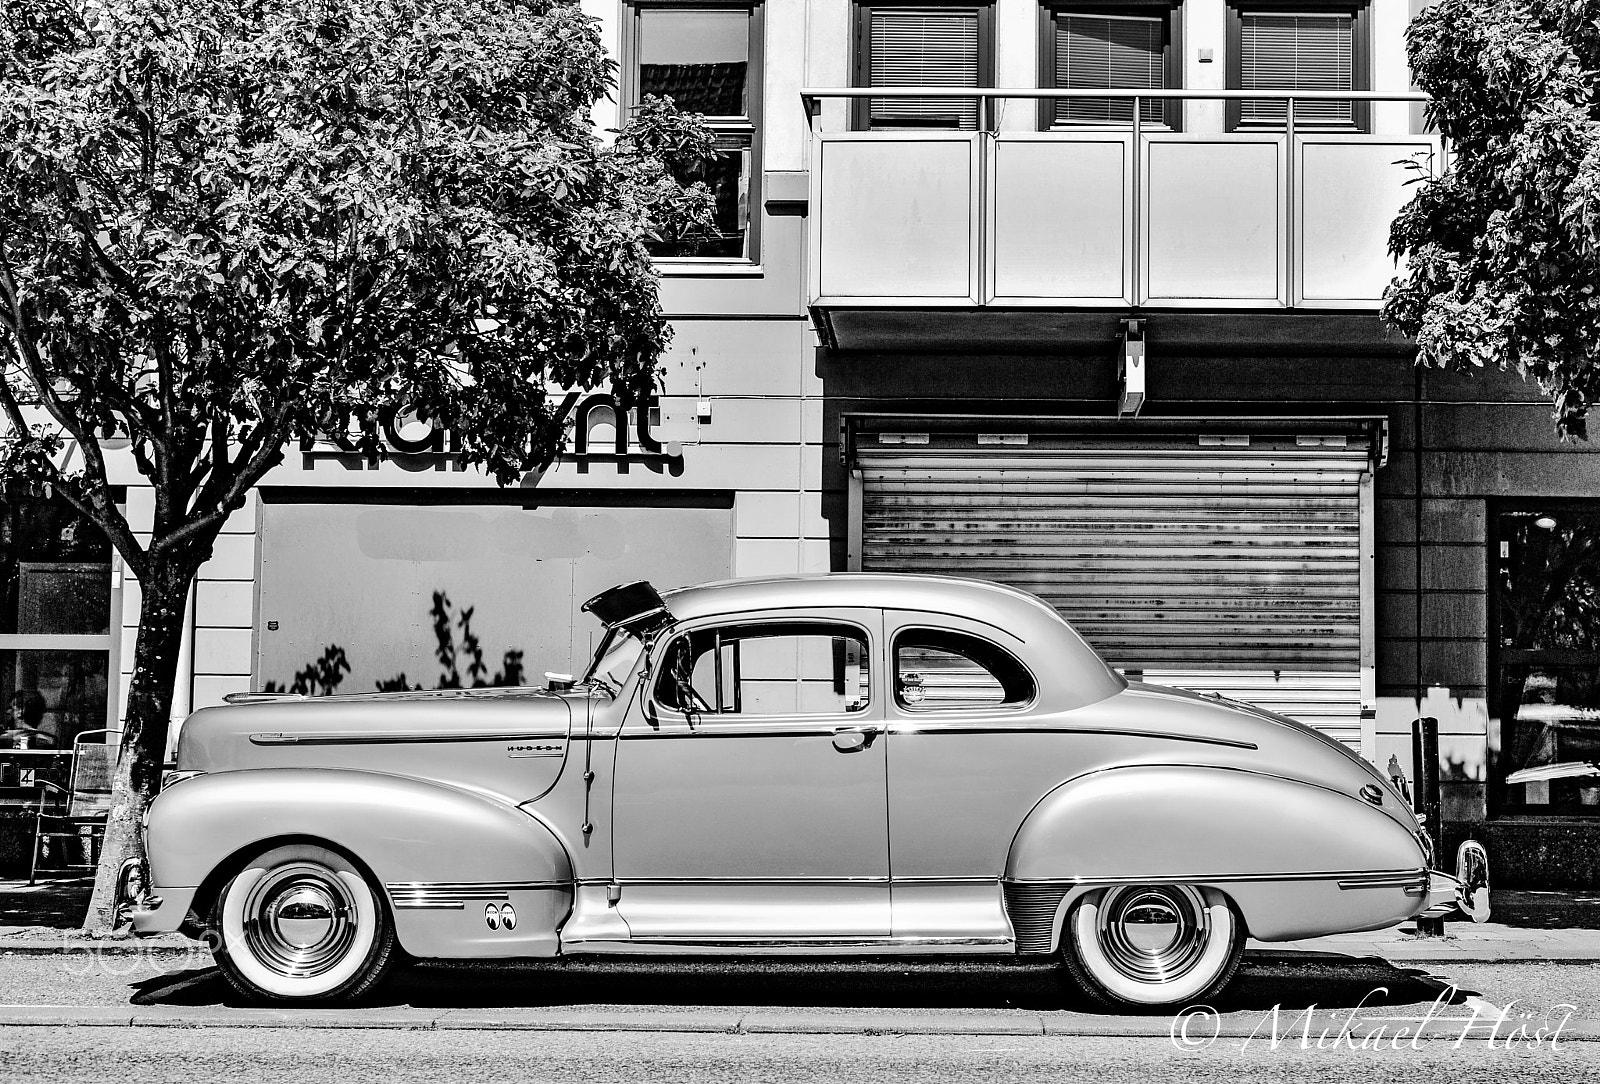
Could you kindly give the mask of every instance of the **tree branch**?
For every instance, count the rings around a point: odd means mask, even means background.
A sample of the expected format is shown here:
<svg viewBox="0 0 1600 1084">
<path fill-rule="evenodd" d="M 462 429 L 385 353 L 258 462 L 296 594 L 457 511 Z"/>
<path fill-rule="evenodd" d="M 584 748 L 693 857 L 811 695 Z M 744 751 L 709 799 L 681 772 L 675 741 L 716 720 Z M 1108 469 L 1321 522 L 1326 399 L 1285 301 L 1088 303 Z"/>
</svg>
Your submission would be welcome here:
<svg viewBox="0 0 1600 1084">
<path fill-rule="evenodd" d="M 137 281 L 112 259 L 99 242 L 98 233 L 88 218 L 84 206 L 67 194 L 65 179 L 57 187 L 68 212 L 68 219 L 76 228 L 97 265 L 120 287 L 132 298 L 139 296 Z M 78 195 L 82 196 L 84 187 L 80 181 L 77 190 Z"/>
<path fill-rule="evenodd" d="M 229 462 L 225 447 L 212 451 L 229 465 L 224 469 L 214 466 L 210 477 L 196 500 L 196 507 L 208 507 L 208 511 L 195 513 L 179 527 L 167 533 L 160 541 L 163 546 L 176 546 L 221 524 L 271 466 L 287 435 L 288 419 L 293 407 L 293 400 L 287 400 L 278 407 L 269 422 L 259 425 L 245 438 L 239 456 Z"/>
<path fill-rule="evenodd" d="M 63 475 L 59 467 L 47 458 L 38 460 L 51 474 L 50 482 L 63 498 L 82 514 L 101 528 L 112 541 L 136 576 L 141 575 L 146 563 L 146 551 L 140 544 L 126 520 L 109 499 L 102 469 L 99 477 L 81 493 L 77 483 Z M 9 380 L 0 378 L 0 410 L 20 438 L 30 432 Z M 6 341 L 7 353 L 14 362 L 16 358 L 15 342 Z M 98 446 L 95 450 L 98 460 Z"/>
</svg>

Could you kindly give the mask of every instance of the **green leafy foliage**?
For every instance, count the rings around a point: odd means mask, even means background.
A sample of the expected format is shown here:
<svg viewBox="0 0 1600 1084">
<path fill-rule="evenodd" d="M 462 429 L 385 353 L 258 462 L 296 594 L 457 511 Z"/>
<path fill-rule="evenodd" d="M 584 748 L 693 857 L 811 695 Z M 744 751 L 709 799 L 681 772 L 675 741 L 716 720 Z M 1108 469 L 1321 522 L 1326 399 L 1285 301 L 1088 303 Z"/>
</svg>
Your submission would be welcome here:
<svg viewBox="0 0 1600 1084">
<path fill-rule="evenodd" d="M 1449 145 L 1449 168 L 1436 180 L 1422 182 L 1391 228 L 1390 250 L 1409 264 L 1386 294 L 1385 317 L 1418 342 L 1419 363 L 1466 371 L 1488 367 L 1517 370 L 1538 382 L 1553 397 L 1557 427 L 1563 436 L 1585 437 L 1587 413 L 1600 385 L 1600 273 L 1600 111 L 1600 0 L 1442 0 L 1419 15 L 1408 30 L 1408 53 L 1419 86 L 1433 97 L 1428 114 Z"/>
<path fill-rule="evenodd" d="M 653 99 L 609 146 L 592 129 L 590 107 L 613 89 L 614 70 L 593 23 L 575 4 L 496 0 L 29 0 L 0 14 L 0 330 L 16 429 L 0 456 L 9 477 L 53 484 L 87 504 L 103 470 L 93 449 L 82 472 L 53 469 L 61 440 L 116 433 L 129 439 L 140 471 L 160 487 L 157 533 L 214 518 L 276 461 L 287 438 L 337 427 L 369 455 L 380 455 L 379 413 L 406 408 L 460 434 L 463 457 L 505 484 L 551 462 L 562 436 L 547 389 L 609 386 L 627 399 L 652 385 L 668 334 L 643 240 L 707 219 L 710 194 L 672 178 L 712 152 L 712 136 L 696 121 Z"/>
</svg>

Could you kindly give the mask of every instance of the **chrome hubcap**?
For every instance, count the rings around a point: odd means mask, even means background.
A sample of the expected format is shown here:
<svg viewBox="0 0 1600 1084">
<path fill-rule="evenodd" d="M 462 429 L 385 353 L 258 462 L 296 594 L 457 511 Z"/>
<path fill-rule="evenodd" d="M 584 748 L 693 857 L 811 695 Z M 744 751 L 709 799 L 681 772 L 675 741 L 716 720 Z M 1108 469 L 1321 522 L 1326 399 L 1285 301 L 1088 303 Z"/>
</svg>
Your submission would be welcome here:
<svg viewBox="0 0 1600 1084">
<path fill-rule="evenodd" d="M 337 904 L 320 885 L 302 884 L 282 894 L 268 906 L 268 916 L 279 938 L 285 943 L 297 949 L 309 949 L 321 943 L 335 927 Z"/>
<path fill-rule="evenodd" d="M 1125 977 L 1141 982 L 1167 982 L 1186 974 L 1198 962 L 1208 942 L 1210 930 L 1206 909 L 1197 890 L 1188 886 L 1145 886 L 1109 889 L 1099 904 L 1096 933 L 1098 944 L 1110 964 Z"/>
<path fill-rule="evenodd" d="M 311 978 L 326 973 L 343 960 L 355 936 L 355 902 L 344 884 L 332 870 L 309 862 L 271 869 L 254 885 L 246 902 L 245 936 L 253 955 L 263 965 L 284 977 Z"/>
</svg>

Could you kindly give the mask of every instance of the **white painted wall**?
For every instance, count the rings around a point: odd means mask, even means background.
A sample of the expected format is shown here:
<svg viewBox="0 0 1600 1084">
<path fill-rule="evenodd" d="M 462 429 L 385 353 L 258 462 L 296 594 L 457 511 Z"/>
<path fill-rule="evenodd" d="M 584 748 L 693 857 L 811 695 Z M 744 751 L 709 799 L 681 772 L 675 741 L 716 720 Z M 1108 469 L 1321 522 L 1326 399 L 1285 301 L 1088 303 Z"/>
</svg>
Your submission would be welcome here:
<svg viewBox="0 0 1600 1084">
<path fill-rule="evenodd" d="M 1226 0 L 1187 0 L 1182 11 L 1184 62 L 1182 70 L 1185 88 L 1219 90 L 1226 87 Z M 1184 112 L 1184 131 L 1198 133 L 1221 133 L 1225 127 L 1225 107 L 1223 101 L 1186 101 Z M 1200 58 L 1208 50 L 1211 60 L 1202 62 Z"/>
<path fill-rule="evenodd" d="M 995 70 L 994 85 L 998 87 L 1025 88 L 1039 86 L 1039 45 L 1040 7 L 1037 0 L 995 0 L 994 20 L 995 54 Z M 1037 101 L 1025 99 L 1001 100 L 997 105 L 997 127 L 1003 131 L 1034 131 L 1038 128 L 1039 108 Z"/>
<path fill-rule="evenodd" d="M 620 28 L 623 8 L 619 0 L 580 0 L 583 12 L 599 21 L 603 40 L 608 52 L 614 57 L 620 57 Z M 595 126 L 602 139 L 610 139 L 608 132 L 618 127 L 621 121 L 620 107 L 616 95 L 596 103 L 592 111 Z"/>
<path fill-rule="evenodd" d="M 1399 93 L 1411 91 L 1413 85 L 1404 47 L 1404 32 L 1410 17 L 1409 0 L 1372 0 L 1369 10 L 1369 28 L 1371 47 L 1371 84 L 1373 90 Z M 1371 131 L 1383 134 L 1404 134 L 1419 130 L 1413 127 L 1413 108 L 1405 103 L 1373 103 L 1371 114 Z"/>
</svg>

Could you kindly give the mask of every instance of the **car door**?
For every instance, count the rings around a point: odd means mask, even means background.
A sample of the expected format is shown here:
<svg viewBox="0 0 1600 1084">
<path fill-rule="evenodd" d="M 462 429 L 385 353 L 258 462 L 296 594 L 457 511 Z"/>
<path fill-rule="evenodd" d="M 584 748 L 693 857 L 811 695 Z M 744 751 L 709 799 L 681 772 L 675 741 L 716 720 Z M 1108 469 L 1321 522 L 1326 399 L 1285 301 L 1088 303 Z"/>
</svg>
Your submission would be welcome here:
<svg viewBox="0 0 1600 1084">
<path fill-rule="evenodd" d="M 889 735 L 889 815 L 892 861 L 892 932 L 897 938 L 958 943 L 978 949 L 1010 939 L 1000 883 L 1011 838 L 1052 775 L 1060 778 L 1068 751 L 1065 737 L 1034 725 L 1037 684 L 1025 661 L 1027 645 L 1005 629 L 948 615 L 895 610 L 886 612 L 885 708 Z"/>
<path fill-rule="evenodd" d="M 800 617 L 789 611 L 686 622 L 661 637 L 637 700 L 617 737 L 612 826 L 617 905 L 635 940 L 751 945 L 788 940 L 816 941 L 886 937 L 889 926 L 886 766 L 879 659 L 882 621 L 878 610 L 848 609 Z"/>
</svg>

